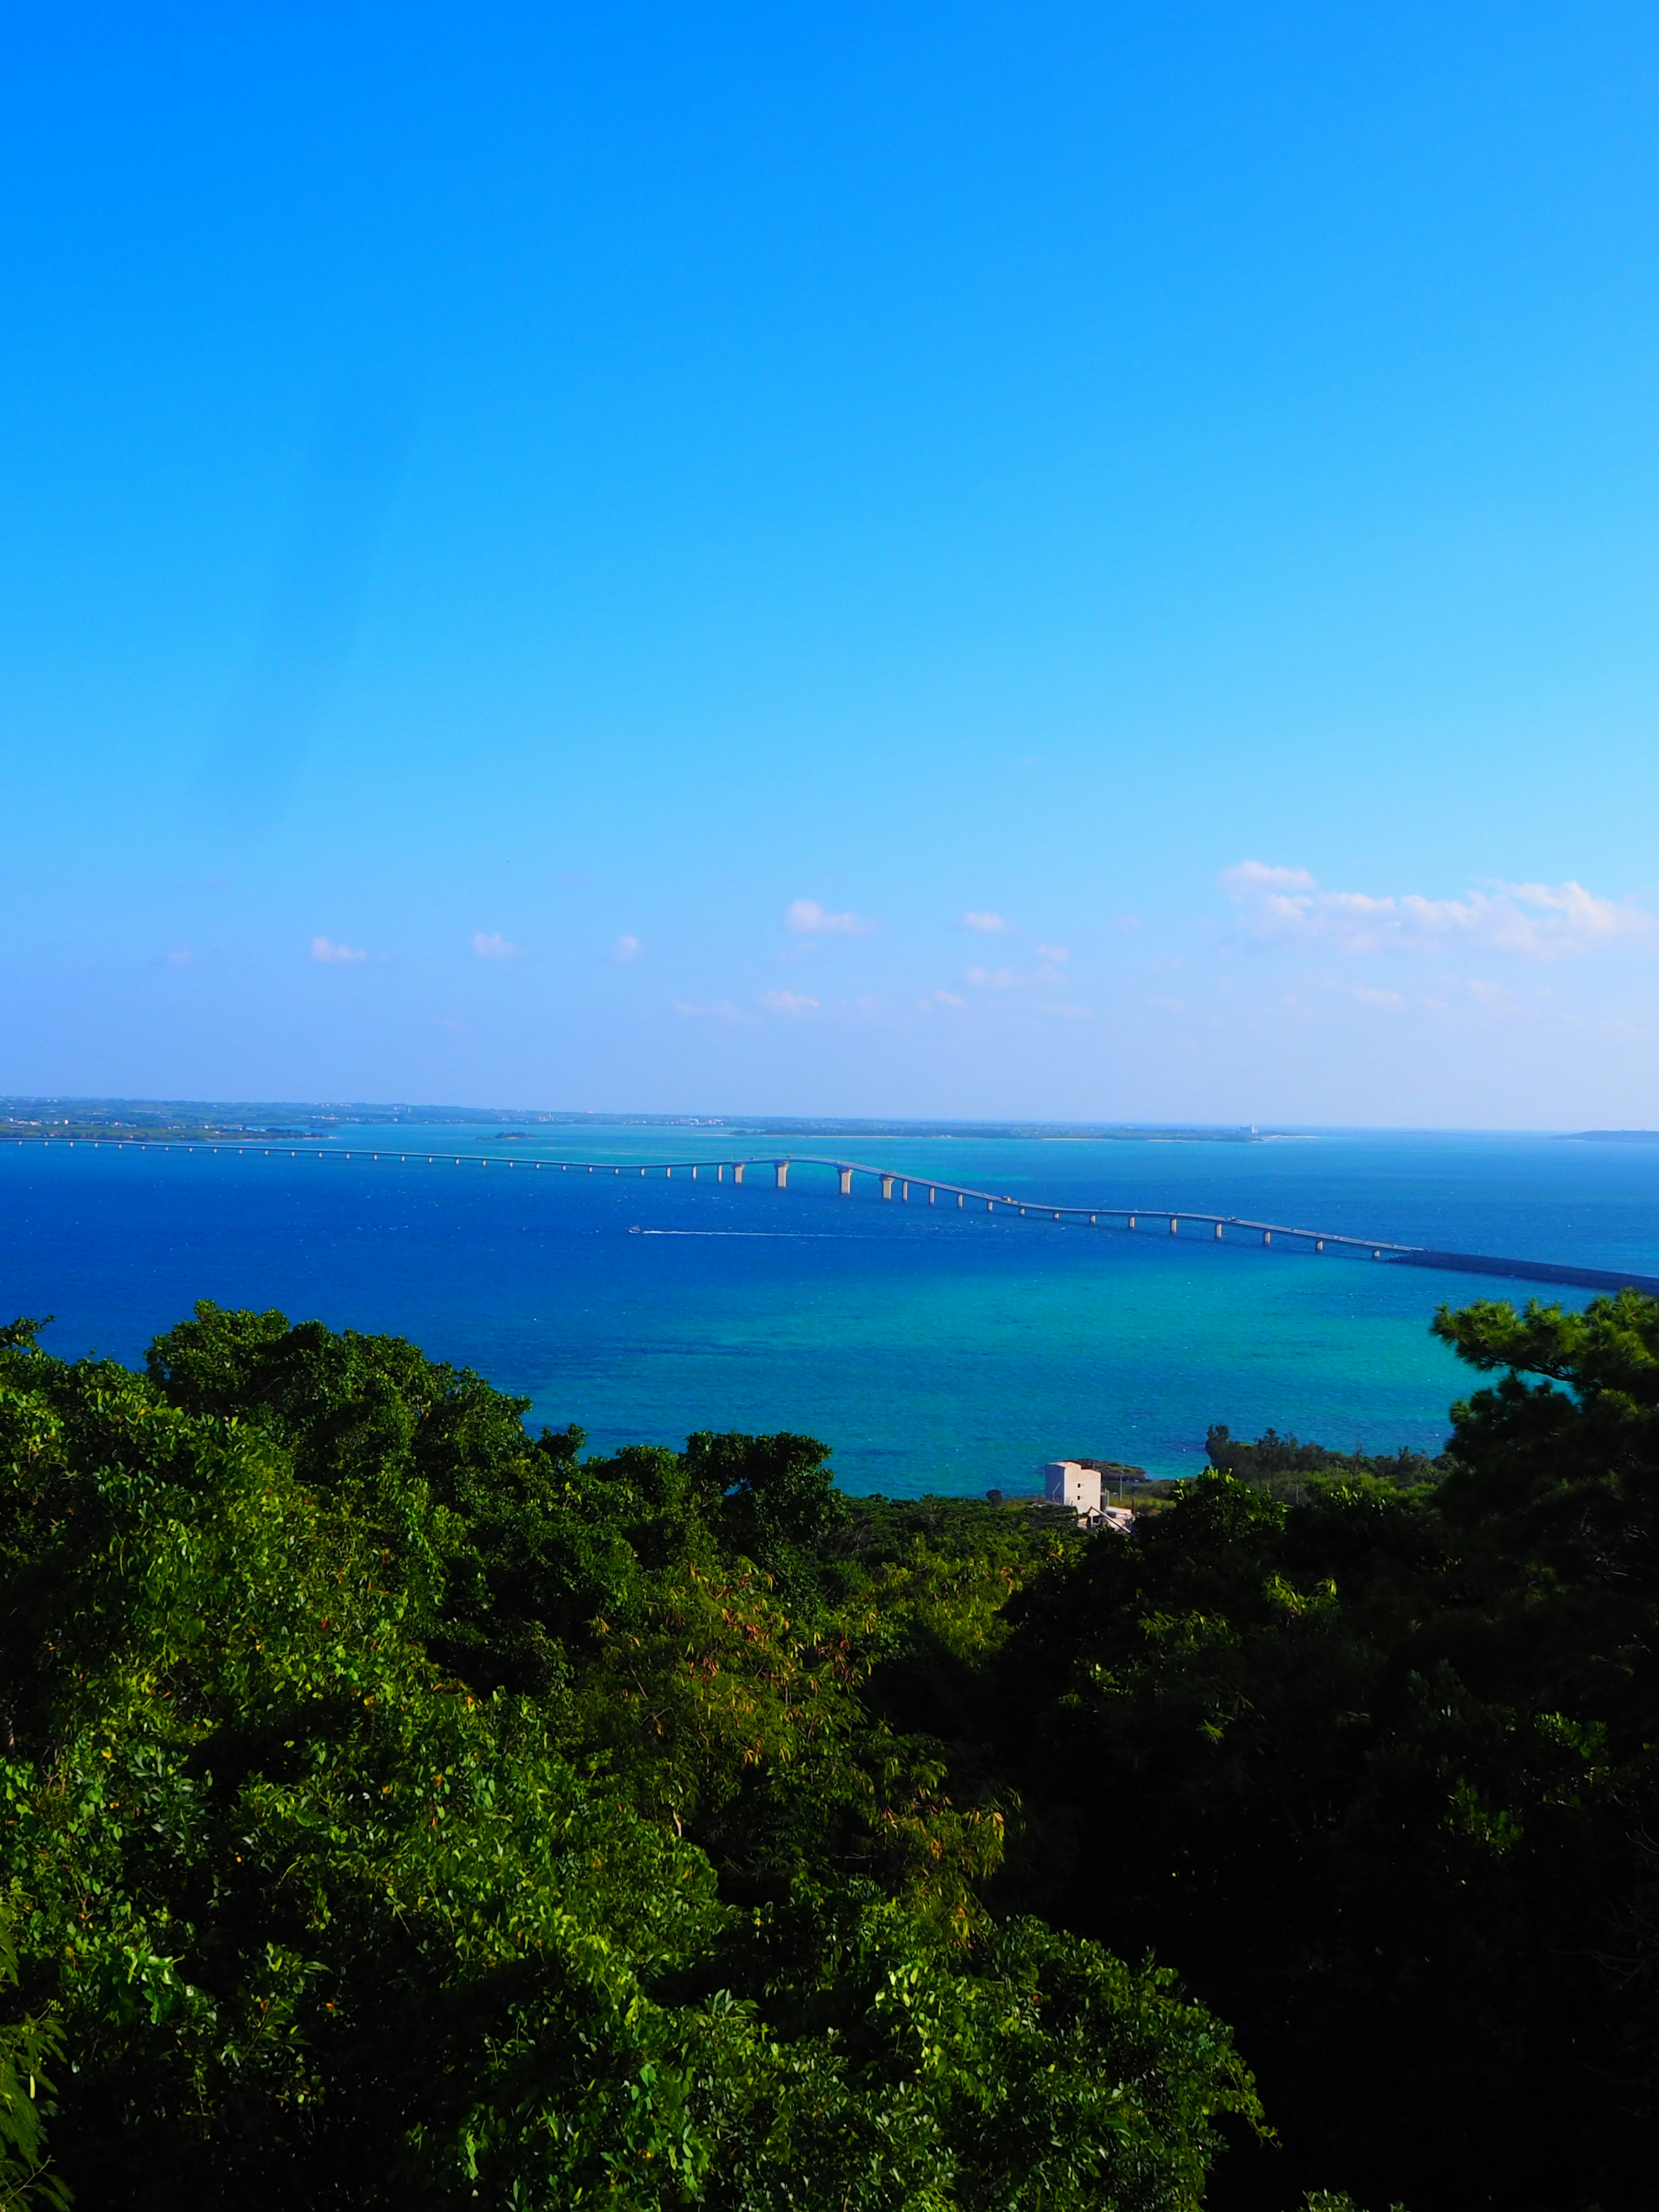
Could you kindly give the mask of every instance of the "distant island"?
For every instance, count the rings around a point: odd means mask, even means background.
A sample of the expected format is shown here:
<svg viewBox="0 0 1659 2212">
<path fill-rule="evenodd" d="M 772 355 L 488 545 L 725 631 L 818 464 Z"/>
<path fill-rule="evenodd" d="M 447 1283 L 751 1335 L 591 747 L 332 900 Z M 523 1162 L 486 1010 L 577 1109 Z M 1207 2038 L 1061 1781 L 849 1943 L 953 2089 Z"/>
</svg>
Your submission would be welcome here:
<svg viewBox="0 0 1659 2212">
<path fill-rule="evenodd" d="M 1644 1129 L 1624 1129 L 1620 1130 L 1594 1130 L 1568 1133 L 1566 1140 L 1641 1143 L 1659 1143 L 1659 1130 Z"/>
<path fill-rule="evenodd" d="M 890 1138 L 921 1139 L 978 1139 L 1044 1140 L 1076 1139 L 1116 1142 L 1261 1143 L 1262 1133 L 1254 1127 L 1232 1127 L 1090 1124 L 898 1121 L 769 1117 L 734 1120 L 725 1125 L 735 1134 L 748 1136 Z"/>
<path fill-rule="evenodd" d="M 239 1134 L 280 1139 L 325 1135 L 340 1127 L 407 1124 L 495 1127 L 527 1123 L 544 1128 L 708 1128 L 743 1136 L 1087 1140 L 1121 1142 L 1259 1143 L 1284 1134 L 1243 1127 L 662 1115 L 368 1103 L 158 1101 L 0 1097 L 0 1138 L 113 1138 L 127 1136 L 149 1141 L 194 1141 Z"/>
</svg>

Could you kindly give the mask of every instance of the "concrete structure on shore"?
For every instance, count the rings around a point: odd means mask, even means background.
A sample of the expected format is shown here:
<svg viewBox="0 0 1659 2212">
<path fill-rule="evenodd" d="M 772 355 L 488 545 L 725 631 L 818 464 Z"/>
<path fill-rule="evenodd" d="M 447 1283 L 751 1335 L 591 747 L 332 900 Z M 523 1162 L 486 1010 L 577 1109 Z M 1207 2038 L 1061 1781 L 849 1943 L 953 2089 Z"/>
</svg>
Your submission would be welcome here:
<svg viewBox="0 0 1659 2212">
<path fill-rule="evenodd" d="M 1102 1507 L 1102 1479 L 1099 1471 L 1072 1459 L 1047 1463 L 1043 1469 L 1044 1493 L 1048 1501 L 1071 1505 L 1081 1517 L 1098 1514 Z"/>
<path fill-rule="evenodd" d="M 1046 1463 L 1042 1470 L 1045 1497 L 1049 1502 L 1068 1505 L 1075 1510 L 1079 1522 L 1095 1528 L 1109 1528 L 1120 1534 L 1132 1533 L 1134 1517 L 1133 1512 L 1121 1505 L 1115 1507 L 1103 1503 L 1103 1472 L 1099 1464 L 1068 1460 Z"/>
</svg>

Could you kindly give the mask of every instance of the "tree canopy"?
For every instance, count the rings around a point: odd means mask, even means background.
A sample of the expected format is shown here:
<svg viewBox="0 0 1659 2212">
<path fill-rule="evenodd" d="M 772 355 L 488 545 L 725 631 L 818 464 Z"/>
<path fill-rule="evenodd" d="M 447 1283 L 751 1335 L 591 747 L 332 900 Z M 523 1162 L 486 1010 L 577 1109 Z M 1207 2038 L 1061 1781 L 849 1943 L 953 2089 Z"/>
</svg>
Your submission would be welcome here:
<svg viewBox="0 0 1659 2212">
<path fill-rule="evenodd" d="M 206 1307 L 156 1343 L 145 1372 L 48 1358 L 21 1328 L 0 1358 L 6 1897 L 27 2012 L 14 2039 L 63 2038 L 49 2135 L 55 2173 L 86 2204 L 825 2207 L 1194 2206 L 1224 2118 L 1257 2109 L 1230 2036 L 1159 1968 L 1133 1965 L 981 1902 L 1003 1845 L 1003 1812 L 951 1796 L 939 1745 L 893 1724 L 865 1696 L 872 1672 L 949 1642 L 963 1664 L 999 1633 L 970 1563 L 878 1535 L 848 1543 L 823 1449 L 805 1437 L 694 1437 L 687 1449 L 584 1459 L 576 1431 L 526 1433 L 523 1406 L 398 1342 Z M 1055 1546 L 985 1507 L 1000 1596 Z M 16 2190 L 37 2187 L 40 2145 L 24 2128 Z"/>
<path fill-rule="evenodd" d="M 1438 1461 L 1325 1455 L 1290 1437 L 1210 1438 L 1214 1468 L 1121 1538 L 1034 1504 L 843 1498 L 812 1438 L 698 1434 L 684 1449 L 587 1455 L 579 1430 L 527 1430 L 526 1405 L 402 1342 L 205 1305 L 154 1345 L 144 1370 L 49 1358 L 26 1322 L 1 1333 L 0 2206 L 231 2206 L 710 2207 L 710 2212 L 1288 2210 L 1631 2211 L 1647 2204 L 1658 2083 L 1659 1304 L 1626 1292 L 1577 1313 L 1479 1304 L 1435 1323 L 1480 1378 Z"/>
</svg>

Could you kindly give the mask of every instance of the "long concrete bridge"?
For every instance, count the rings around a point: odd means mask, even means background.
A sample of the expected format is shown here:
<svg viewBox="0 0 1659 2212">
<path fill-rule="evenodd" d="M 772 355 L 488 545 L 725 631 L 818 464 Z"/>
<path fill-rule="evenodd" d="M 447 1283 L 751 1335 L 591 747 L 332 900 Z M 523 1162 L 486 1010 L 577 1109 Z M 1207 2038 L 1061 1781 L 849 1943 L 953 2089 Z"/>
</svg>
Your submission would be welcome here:
<svg viewBox="0 0 1659 2212">
<path fill-rule="evenodd" d="M 905 1173 L 896 1169 L 817 1156 L 791 1155 L 621 1164 L 505 1154 L 448 1154 L 390 1148 L 319 1146 L 302 1141 L 268 1143 L 115 1137 L 16 1136 L 7 1140 L 19 1145 L 234 1154 L 328 1161 L 465 1166 L 641 1179 L 680 1177 L 743 1186 L 748 1173 L 770 1174 L 775 1190 L 787 1190 L 792 1169 L 823 1169 L 836 1174 L 840 1195 L 851 1198 L 857 1176 L 876 1183 L 883 1201 L 938 1206 L 942 1199 L 955 1207 L 1091 1229 L 1148 1230 L 1174 1237 L 1201 1235 L 1209 1242 L 1241 1241 L 1320 1255 L 1330 1252 L 1397 1265 L 1613 1291 L 1626 1287 L 1659 1295 L 1659 1275 L 1582 1267 L 1550 1261 L 1455 1252 L 1382 1239 L 1188 1209 L 1132 1205 L 1059 1205 Z"/>
</svg>

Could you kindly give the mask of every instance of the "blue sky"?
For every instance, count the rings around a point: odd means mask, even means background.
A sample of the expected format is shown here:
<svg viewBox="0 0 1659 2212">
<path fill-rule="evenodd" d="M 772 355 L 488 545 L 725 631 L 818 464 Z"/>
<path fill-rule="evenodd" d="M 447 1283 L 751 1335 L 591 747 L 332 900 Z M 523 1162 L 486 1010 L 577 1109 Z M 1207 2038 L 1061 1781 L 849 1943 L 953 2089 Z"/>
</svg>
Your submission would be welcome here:
<svg viewBox="0 0 1659 2212">
<path fill-rule="evenodd" d="M 1526 1126 L 1653 1122 L 1659 1067 L 1658 17 L 1632 5 L 533 6 L 288 5 L 14 12 L 4 34 L 0 693 L 0 1090 L 131 1095 L 382 1098 L 580 1108 Z"/>
</svg>

